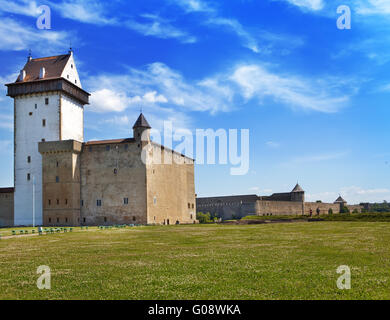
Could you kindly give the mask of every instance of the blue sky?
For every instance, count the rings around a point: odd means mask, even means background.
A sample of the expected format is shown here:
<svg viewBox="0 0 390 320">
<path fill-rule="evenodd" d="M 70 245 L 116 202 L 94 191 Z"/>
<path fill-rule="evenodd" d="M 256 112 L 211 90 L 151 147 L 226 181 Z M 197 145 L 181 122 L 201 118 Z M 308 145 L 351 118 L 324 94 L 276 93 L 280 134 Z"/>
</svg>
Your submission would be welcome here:
<svg viewBox="0 0 390 320">
<path fill-rule="evenodd" d="M 90 105 L 85 108 L 85 140 L 129 137 L 141 106 L 152 127 L 161 128 L 163 120 L 172 120 L 176 129 L 250 129 L 250 170 L 245 176 L 231 176 L 229 165 L 196 165 L 196 190 L 199 196 L 256 193 L 261 195 L 291 190 L 298 179 L 310 200 L 334 201 L 340 192 L 349 203 L 390 200 L 390 132 L 389 128 L 390 106 L 390 2 L 385 0 L 240 0 L 218 1 L 199 0 L 85 1 L 0 1 L 0 84 L 14 81 L 25 62 L 29 48 L 35 57 L 67 53 L 71 42 L 84 90 L 92 93 Z M 0 99 L 0 186 L 13 185 L 13 104 L 2 84 Z M 352 12 L 352 30 L 339 30 L 336 25 L 338 5 L 349 5 Z M 40 4 L 51 7 L 51 30 L 38 30 L 36 24 Z"/>
</svg>

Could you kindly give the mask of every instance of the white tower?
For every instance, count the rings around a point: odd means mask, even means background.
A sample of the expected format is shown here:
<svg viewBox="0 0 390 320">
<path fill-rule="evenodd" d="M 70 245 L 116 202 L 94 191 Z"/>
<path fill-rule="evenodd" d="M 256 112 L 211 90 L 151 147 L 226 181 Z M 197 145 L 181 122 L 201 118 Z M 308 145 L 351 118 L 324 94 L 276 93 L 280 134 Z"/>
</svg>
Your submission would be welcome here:
<svg viewBox="0 0 390 320">
<path fill-rule="evenodd" d="M 38 151 L 38 143 L 42 141 L 53 141 L 73 139 L 82 142 L 84 138 L 83 129 L 84 104 L 88 104 L 89 94 L 82 89 L 77 70 L 75 65 L 72 51 L 64 55 L 33 59 L 29 56 L 26 64 L 20 72 L 18 79 L 13 83 L 7 84 L 8 90 L 7 95 L 14 98 L 14 183 L 15 187 L 14 200 L 14 225 L 31 225 L 33 221 L 33 213 L 35 213 L 35 225 L 42 225 L 42 160 L 41 155 Z"/>
</svg>

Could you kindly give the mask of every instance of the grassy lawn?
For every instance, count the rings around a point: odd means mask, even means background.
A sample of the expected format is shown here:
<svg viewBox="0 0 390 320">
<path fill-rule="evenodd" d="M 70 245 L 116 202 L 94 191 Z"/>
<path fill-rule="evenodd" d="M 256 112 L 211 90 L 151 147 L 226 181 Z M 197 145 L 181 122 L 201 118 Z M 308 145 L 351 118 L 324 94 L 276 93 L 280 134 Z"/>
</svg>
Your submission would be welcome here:
<svg viewBox="0 0 390 320">
<path fill-rule="evenodd" d="M 93 228 L 82 231 L 78 228 L 72 233 L 25 237 L 21 236 L 0 240 L 0 299 L 390 299 L 390 222 L 303 222 L 287 224 L 234 225 L 205 225 L 138 227 L 122 229 L 100 230 Z M 336 286 L 337 275 L 336 270 L 339 265 L 349 265 L 352 272 L 352 290 L 339 290 Z M 39 265 L 48 265 L 52 270 L 51 290 L 38 290 L 36 286 L 37 275 L 36 270 Z"/>
</svg>

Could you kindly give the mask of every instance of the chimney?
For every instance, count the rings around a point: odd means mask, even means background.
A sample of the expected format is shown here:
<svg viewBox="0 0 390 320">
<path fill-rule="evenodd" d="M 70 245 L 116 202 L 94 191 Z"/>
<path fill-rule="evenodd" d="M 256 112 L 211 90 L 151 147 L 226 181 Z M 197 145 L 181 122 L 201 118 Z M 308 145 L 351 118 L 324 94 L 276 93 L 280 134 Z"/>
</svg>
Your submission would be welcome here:
<svg viewBox="0 0 390 320">
<path fill-rule="evenodd" d="M 21 70 L 20 73 L 19 79 L 20 81 L 24 81 L 24 80 L 26 76 L 26 71 L 25 70 Z"/>
<path fill-rule="evenodd" d="M 43 79 L 45 76 L 45 69 L 43 66 L 40 70 L 39 77 L 41 79 Z"/>
</svg>

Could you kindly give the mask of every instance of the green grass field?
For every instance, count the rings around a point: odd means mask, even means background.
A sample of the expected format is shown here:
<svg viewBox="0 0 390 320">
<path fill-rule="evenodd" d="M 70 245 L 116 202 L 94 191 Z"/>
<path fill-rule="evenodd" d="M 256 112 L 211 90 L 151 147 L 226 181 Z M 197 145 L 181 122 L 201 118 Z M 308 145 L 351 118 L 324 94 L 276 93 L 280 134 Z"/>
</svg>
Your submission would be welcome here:
<svg viewBox="0 0 390 320">
<path fill-rule="evenodd" d="M 141 227 L 105 230 L 91 228 L 87 231 L 76 228 L 74 232 L 39 236 L 19 236 L 0 240 L 0 299 L 390 299 L 390 222 L 303 222 L 291 223 L 248 225 L 193 225 Z M 339 265 L 348 265 L 352 272 L 352 290 L 339 290 L 335 284 L 339 275 L 335 271 Z M 36 271 L 39 265 L 47 265 L 52 269 L 51 290 L 39 290 L 36 286 L 37 276 Z M 8 235 L 11 229 L 1 229 L 1 234 Z"/>
</svg>

